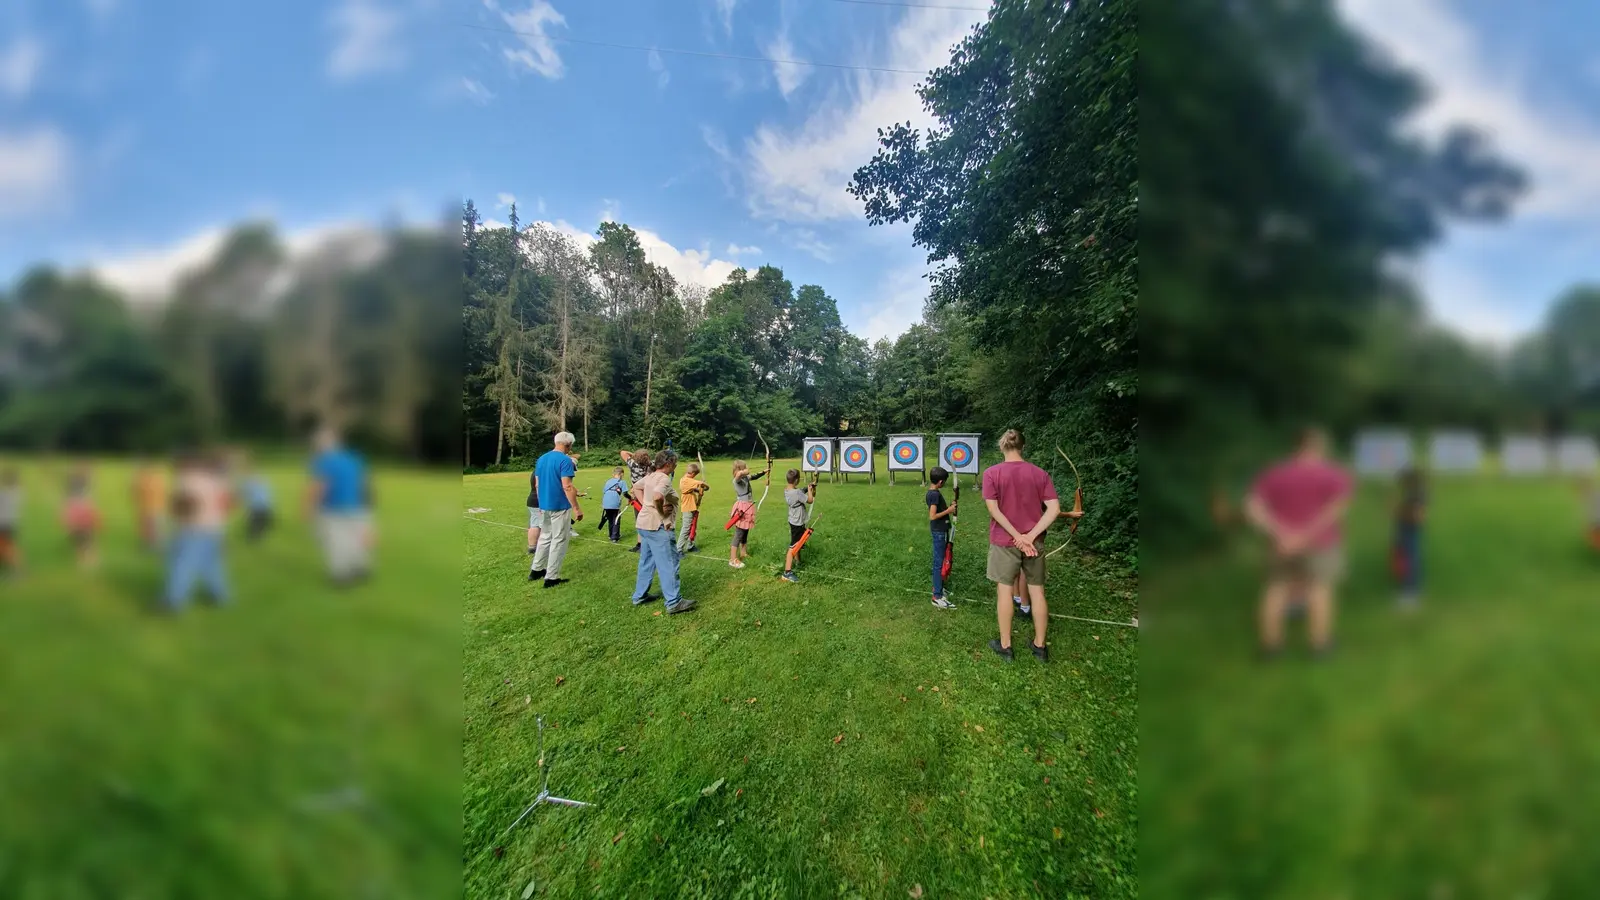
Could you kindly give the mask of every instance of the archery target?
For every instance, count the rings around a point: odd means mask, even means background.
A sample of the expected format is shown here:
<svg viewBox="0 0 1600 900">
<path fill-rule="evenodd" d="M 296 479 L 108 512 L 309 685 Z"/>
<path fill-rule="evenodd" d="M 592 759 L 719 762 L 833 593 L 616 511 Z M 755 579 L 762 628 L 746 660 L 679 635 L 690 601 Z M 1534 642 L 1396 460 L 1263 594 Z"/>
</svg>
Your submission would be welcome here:
<svg viewBox="0 0 1600 900">
<path fill-rule="evenodd" d="M 1432 468 L 1444 472 L 1480 472 L 1482 467 L 1482 441 L 1476 433 L 1464 431 L 1441 431 L 1433 435 L 1430 448 Z"/>
<path fill-rule="evenodd" d="M 902 470 L 921 471 L 923 467 L 923 437 L 919 435 L 891 435 L 888 439 L 889 454 L 888 467 L 892 470 Z"/>
<path fill-rule="evenodd" d="M 1557 464 L 1561 472 L 1571 474 L 1593 474 L 1600 462 L 1600 451 L 1593 437 L 1586 436 L 1568 436 L 1560 441 L 1556 450 Z"/>
<path fill-rule="evenodd" d="M 1517 475 L 1533 475 L 1544 474 L 1549 470 L 1551 461 L 1551 448 L 1549 443 L 1535 436 L 1527 435 L 1513 435 L 1505 437 L 1501 447 L 1501 467 L 1506 474 Z"/>
<path fill-rule="evenodd" d="M 806 438 L 803 443 L 802 471 L 831 471 L 833 467 L 833 440 L 828 438 Z"/>
<path fill-rule="evenodd" d="M 1388 429 L 1369 429 L 1358 434 L 1354 446 L 1355 467 L 1362 475 L 1393 476 L 1412 463 L 1412 445 L 1410 437 L 1403 431 Z"/>
<path fill-rule="evenodd" d="M 941 465 L 952 473 L 969 474 L 979 474 L 978 452 L 980 435 L 972 434 L 961 435 L 941 434 L 939 438 Z"/>
<path fill-rule="evenodd" d="M 869 439 L 848 438 L 841 439 L 839 453 L 840 471 L 861 472 L 871 472 L 873 467 L 872 441 Z"/>
</svg>

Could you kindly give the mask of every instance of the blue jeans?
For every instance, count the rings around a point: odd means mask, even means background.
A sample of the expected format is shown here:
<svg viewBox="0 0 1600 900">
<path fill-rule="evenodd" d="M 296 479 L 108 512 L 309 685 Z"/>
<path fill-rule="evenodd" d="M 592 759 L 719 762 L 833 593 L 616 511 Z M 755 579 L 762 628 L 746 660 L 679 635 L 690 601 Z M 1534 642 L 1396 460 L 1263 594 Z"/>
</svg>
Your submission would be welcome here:
<svg viewBox="0 0 1600 900">
<path fill-rule="evenodd" d="M 1414 592 L 1420 589 L 1421 575 L 1420 528 L 1409 525 L 1402 525 L 1397 529 L 1396 540 L 1396 550 L 1405 562 L 1404 573 L 1400 581 L 1401 588 L 1409 592 Z"/>
<path fill-rule="evenodd" d="M 641 544 L 635 589 L 633 599 L 636 604 L 648 591 L 654 575 L 659 577 L 664 601 L 669 610 L 676 607 L 682 599 L 679 581 L 679 557 L 673 543 L 673 532 L 664 527 L 654 531 L 639 530 L 638 534 Z"/>
<path fill-rule="evenodd" d="M 203 582 L 213 600 L 219 604 L 227 602 L 229 596 L 224 573 L 223 548 L 223 534 L 218 532 L 184 529 L 173 535 L 168 552 L 168 577 L 164 600 L 169 609 L 177 610 L 186 606 L 197 582 Z"/>
<path fill-rule="evenodd" d="M 948 532 L 934 531 L 930 534 L 932 538 L 932 572 L 933 596 L 941 598 L 944 594 L 944 584 L 941 572 L 946 548 L 949 542 Z"/>
</svg>

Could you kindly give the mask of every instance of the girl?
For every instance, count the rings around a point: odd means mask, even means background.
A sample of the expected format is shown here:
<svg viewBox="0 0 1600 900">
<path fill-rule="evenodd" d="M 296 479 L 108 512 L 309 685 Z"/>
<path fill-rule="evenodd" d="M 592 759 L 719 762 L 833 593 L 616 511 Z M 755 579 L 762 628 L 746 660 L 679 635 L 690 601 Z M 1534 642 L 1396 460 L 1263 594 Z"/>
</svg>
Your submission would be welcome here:
<svg viewBox="0 0 1600 900">
<path fill-rule="evenodd" d="M 92 570 L 97 564 L 95 541 L 100 524 L 100 516 L 90 497 L 90 469 L 86 466 L 79 466 L 67 480 L 66 493 L 62 516 L 63 522 L 75 550 L 79 568 Z"/>
<path fill-rule="evenodd" d="M 629 490 L 642 479 L 654 471 L 651 452 L 646 448 L 642 447 L 633 452 L 621 451 L 621 458 L 628 468 L 631 482 Z M 637 501 L 629 501 L 634 507 L 634 514 L 635 526 L 637 536 L 637 521 L 640 508 Z M 629 552 L 640 552 L 642 542 L 636 537 L 636 542 Z"/>
<path fill-rule="evenodd" d="M 770 474 L 770 468 L 761 474 L 751 475 L 747 462 L 737 459 L 733 465 L 733 485 L 737 501 L 725 529 L 732 528 L 734 532 L 730 549 L 729 566 L 737 569 L 745 567 L 743 560 L 748 557 L 748 533 L 755 525 L 756 508 L 752 498 L 751 482 Z"/>
</svg>

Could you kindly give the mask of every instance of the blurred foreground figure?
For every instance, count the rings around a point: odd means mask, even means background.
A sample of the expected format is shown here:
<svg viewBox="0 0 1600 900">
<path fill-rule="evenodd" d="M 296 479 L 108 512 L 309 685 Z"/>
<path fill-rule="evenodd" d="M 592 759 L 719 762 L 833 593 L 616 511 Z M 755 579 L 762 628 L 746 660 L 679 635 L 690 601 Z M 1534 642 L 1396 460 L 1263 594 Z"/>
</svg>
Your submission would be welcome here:
<svg viewBox="0 0 1600 900">
<path fill-rule="evenodd" d="M 62 516 L 63 523 L 74 549 L 78 566 L 83 570 L 90 570 L 96 567 L 98 560 L 96 542 L 100 524 L 100 515 L 91 498 L 91 472 L 86 464 L 75 468 L 67 479 Z"/>
<path fill-rule="evenodd" d="M 149 460 L 142 460 L 134 474 L 132 488 L 133 499 L 140 540 L 146 550 L 155 551 L 160 548 L 162 515 L 167 496 L 166 486 L 160 470 L 156 464 Z"/>
<path fill-rule="evenodd" d="M 1426 505 L 1426 492 L 1422 474 L 1415 466 L 1408 466 L 1401 472 L 1399 481 L 1400 495 L 1396 510 L 1395 536 L 1392 556 L 1394 573 L 1400 590 L 1399 603 L 1402 610 L 1416 610 L 1420 602 L 1421 576 L 1421 534 Z"/>
<path fill-rule="evenodd" d="M 1262 654 L 1271 659 L 1283 650 L 1285 613 L 1292 596 L 1304 596 L 1309 616 L 1309 634 L 1312 651 L 1320 657 L 1332 649 L 1334 588 L 1342 577 L 1344 566 L 1342 521 L 1349 504 L 1354 478 L 1327 457 L 1327 439 L 1319 429 L 1309 428 L 1304 431 L 1296 454 L 1262 472 L 1253 486 L 1245 508 L 1249 520 L 1269 537 L 1273 545 L 1271 565 L 1259 613 L 1259 633 Z"/>
<path fill-rule="evenodd" d="M 364 580 L 370 575 L 373 538 L 370 514 L 370 494 L 365 463 L 356 452 L 344 446 L 337 432 L 325 427 L 315 438 L 316 454 L 311 463 L 312 482 L 309 505 L 316 513 L 319 536 L 326 558 L 330 576 L 336 585 L 345 586 Z"/>
<path fill-rule="evenodd" d="M 21 556 L 17 532 L 20 522 L 22 498 L 19 476 L 15 470 L 7 469 L 0 473 L 0 573 L 8 577 L 21 571 Z"/>
<path fill-rule="evenodd" d="M 216 456 L 188 453 L 179 459 L 172 498 L 173 536 L 169 547 L 167 583 L 164 600 L 168 612 L 177 612 L 185 608 L 196 585 L 203 583 L 212 601 L 221 606 L 229 600 L 225 574 L 224 541 L 230 498 L 221 460 Z"/>
</svg>

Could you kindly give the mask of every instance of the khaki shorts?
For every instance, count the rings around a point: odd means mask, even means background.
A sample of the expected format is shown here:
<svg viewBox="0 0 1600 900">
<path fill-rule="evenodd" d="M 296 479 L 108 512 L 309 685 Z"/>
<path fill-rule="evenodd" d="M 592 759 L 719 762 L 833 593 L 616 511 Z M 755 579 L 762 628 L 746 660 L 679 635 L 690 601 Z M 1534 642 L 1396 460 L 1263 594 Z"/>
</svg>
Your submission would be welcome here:
<svg viewBox="0 0 1600 900">
<path fill-rule="evenodd" d="M 1271 562 L 1270 573 L 1274 579 L 1291 579 L 1333 584 L 1341 580 L 1344 573 L 1344 555 L 1342 546 L 1335 545 L 1330 547 L 1313 550 L 1291 556 L 1274 556 Z"/>
<path fill-rule="evenodd" d="M 1008 584 L 1014 581 L 1019 572 L 1024 573 L 1029 585 L 1042 587 L 1045 583 L 1045 562 L 1043 554 L 1026 558 L 1020 549 L 1013 547 L 1003 547 L 990 544 L 987 562 L 987 579 L 996 584 Z"/>
</svg>

